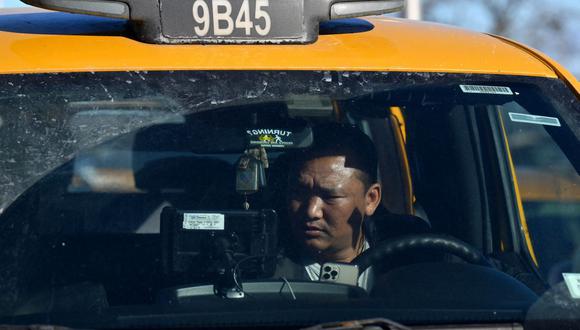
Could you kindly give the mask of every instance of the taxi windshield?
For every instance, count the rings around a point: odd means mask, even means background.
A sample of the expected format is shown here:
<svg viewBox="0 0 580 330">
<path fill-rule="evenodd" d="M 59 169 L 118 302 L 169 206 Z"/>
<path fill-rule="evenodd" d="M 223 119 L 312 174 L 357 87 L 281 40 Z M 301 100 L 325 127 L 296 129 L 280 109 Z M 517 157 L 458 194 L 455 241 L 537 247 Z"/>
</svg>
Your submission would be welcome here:
<svg viewBox="0 0 580 330">
<path fill-rule="evenodd" d="M 545 293 L 567 283 L 566 277 L 580 279 L 580 154 L 577 99 L 559 79 L 464 74 L 310 71 L 164 71 L 0 75 L 0 324 L 52 324 L 85 328 L 258 326 L 308 325 L 330 321 L 384 317 L 410 325 L 465 322 L 498 323 L 550 318 L 549 308 L 542 305 Z"/>
</svg>

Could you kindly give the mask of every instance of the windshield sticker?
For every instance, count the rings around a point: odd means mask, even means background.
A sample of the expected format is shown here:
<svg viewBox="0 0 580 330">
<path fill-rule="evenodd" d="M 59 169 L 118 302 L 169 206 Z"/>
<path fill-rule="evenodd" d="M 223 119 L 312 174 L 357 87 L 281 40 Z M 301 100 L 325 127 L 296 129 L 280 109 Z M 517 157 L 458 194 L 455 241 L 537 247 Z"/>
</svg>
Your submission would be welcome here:
<svg viewBox="0 0 580 330">
<path fill-rule="evenodd" d="M 285 130 L 279 129 L 254 129 L 248 130 L 246 132 L 250 138 L 250 145 L 256 145 L 264 147 L 274 147 L 281 148 L 288 147 L 294 145 L 294 141 L 292 139 L 293 132 Z"/>
<path fill-rule="evenodd" d="M 504 95 L 512 95 L 514 94 L 509 87 L 497 86 L 474 85 L 460 85 L 461 90 L 465 93 L 480 94 Z"/>
<path fill-rule="evenodd" d="M 573 299 L 580 299 L 580 274 L 576 273 L 564 273 L 561 275 L 563 275 L 566 285 Z"/>
<path fill-rule="evenodd" d="M 560 122 L 558 118 L 552 117 L 533 115 L 518 113 L 511 113 L 510 111 L 509 116 L 512 121 L 517 122 L 533 124 L 552 126 L 560 127 L 561 126 Z"/>
<path fill-rule="evenodd" d="M 182 228 L 188 230 L 225 230 L 225 218 L 224 214 L 204 213 L 184 213 Z"/>
</svg>

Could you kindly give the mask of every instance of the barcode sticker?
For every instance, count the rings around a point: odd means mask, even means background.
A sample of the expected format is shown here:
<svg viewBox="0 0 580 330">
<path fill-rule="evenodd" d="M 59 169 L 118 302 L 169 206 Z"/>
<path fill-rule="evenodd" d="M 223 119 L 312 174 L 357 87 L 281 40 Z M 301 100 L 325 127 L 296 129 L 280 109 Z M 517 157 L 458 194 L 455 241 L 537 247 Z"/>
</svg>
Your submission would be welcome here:
<svg viewBox="0 0 580 330">
<path fill-rule="evenodd" d="M 515 122 L 527 123 L 532 124 L 552 126 L 559 127 L 561 126 L 560 122 L 558 118 L 552 117 L 533 115 L 518 113 L 512 113 L 508 113 L 511 120 Z"/>
<path fill-rule="evenodd" d="M 225 230 L 225 217 L 223 214 L 207 213 L 184 213 L 182 228 L 188 230 Z"/>
<path fill-rule="evenodd" d="M 465 93 L 483 94 L 502 95 L 512 95 L 514 94 L 509 87 L 499 86 L 474 85 L 460 85 L 461 90 Z"/>
<path fill-rule="evenodd" d="M 563 277 L 565 281 L 567 287 L 573 299 L 580 299 L 580 274 L 574 273 L 562 273 Z"/>
</svg>

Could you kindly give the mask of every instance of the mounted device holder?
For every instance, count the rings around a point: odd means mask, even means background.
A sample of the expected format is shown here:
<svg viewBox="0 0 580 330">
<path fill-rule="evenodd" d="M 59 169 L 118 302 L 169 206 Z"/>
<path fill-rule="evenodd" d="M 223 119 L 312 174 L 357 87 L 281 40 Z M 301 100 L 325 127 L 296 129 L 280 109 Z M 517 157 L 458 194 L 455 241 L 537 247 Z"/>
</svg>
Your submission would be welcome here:
<svg viewBox="0 0 580 330">
<path fill-rule="evenodd" d="M 171 285 L 207 282 L 214 283 L 215 294 L 229 298 L 243 298 L 243 289 L 240 280 L 242 275 L 246 278 L 267 278 L 272 276 L 275 270 L 277 250 L 277 216 L 275 210 L 247 211 L 215 210 L 208 211 L 190 210 L 180 210 L 170 207 L 165 207 L 161 215 L 162 257 L 163 272 Z"/>
</svg>

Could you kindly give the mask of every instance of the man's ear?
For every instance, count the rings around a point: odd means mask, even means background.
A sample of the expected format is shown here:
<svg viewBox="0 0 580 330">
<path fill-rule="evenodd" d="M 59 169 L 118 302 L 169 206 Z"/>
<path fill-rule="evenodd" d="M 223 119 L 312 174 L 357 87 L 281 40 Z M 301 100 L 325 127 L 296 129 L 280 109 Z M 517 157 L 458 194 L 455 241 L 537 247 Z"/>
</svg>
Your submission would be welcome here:
<svg viewBox="0 0 580 330">
<path fill-rule="evenodd" d="M 367 191 L 365 197 L 365 216 L 369 216 L 373 215 L 376 209 L 380 203 L 381 201 L 381 193 L 382 193 L 380 184 L 376 183 L 372 185 L 371 185 Z"/>
</svg>

